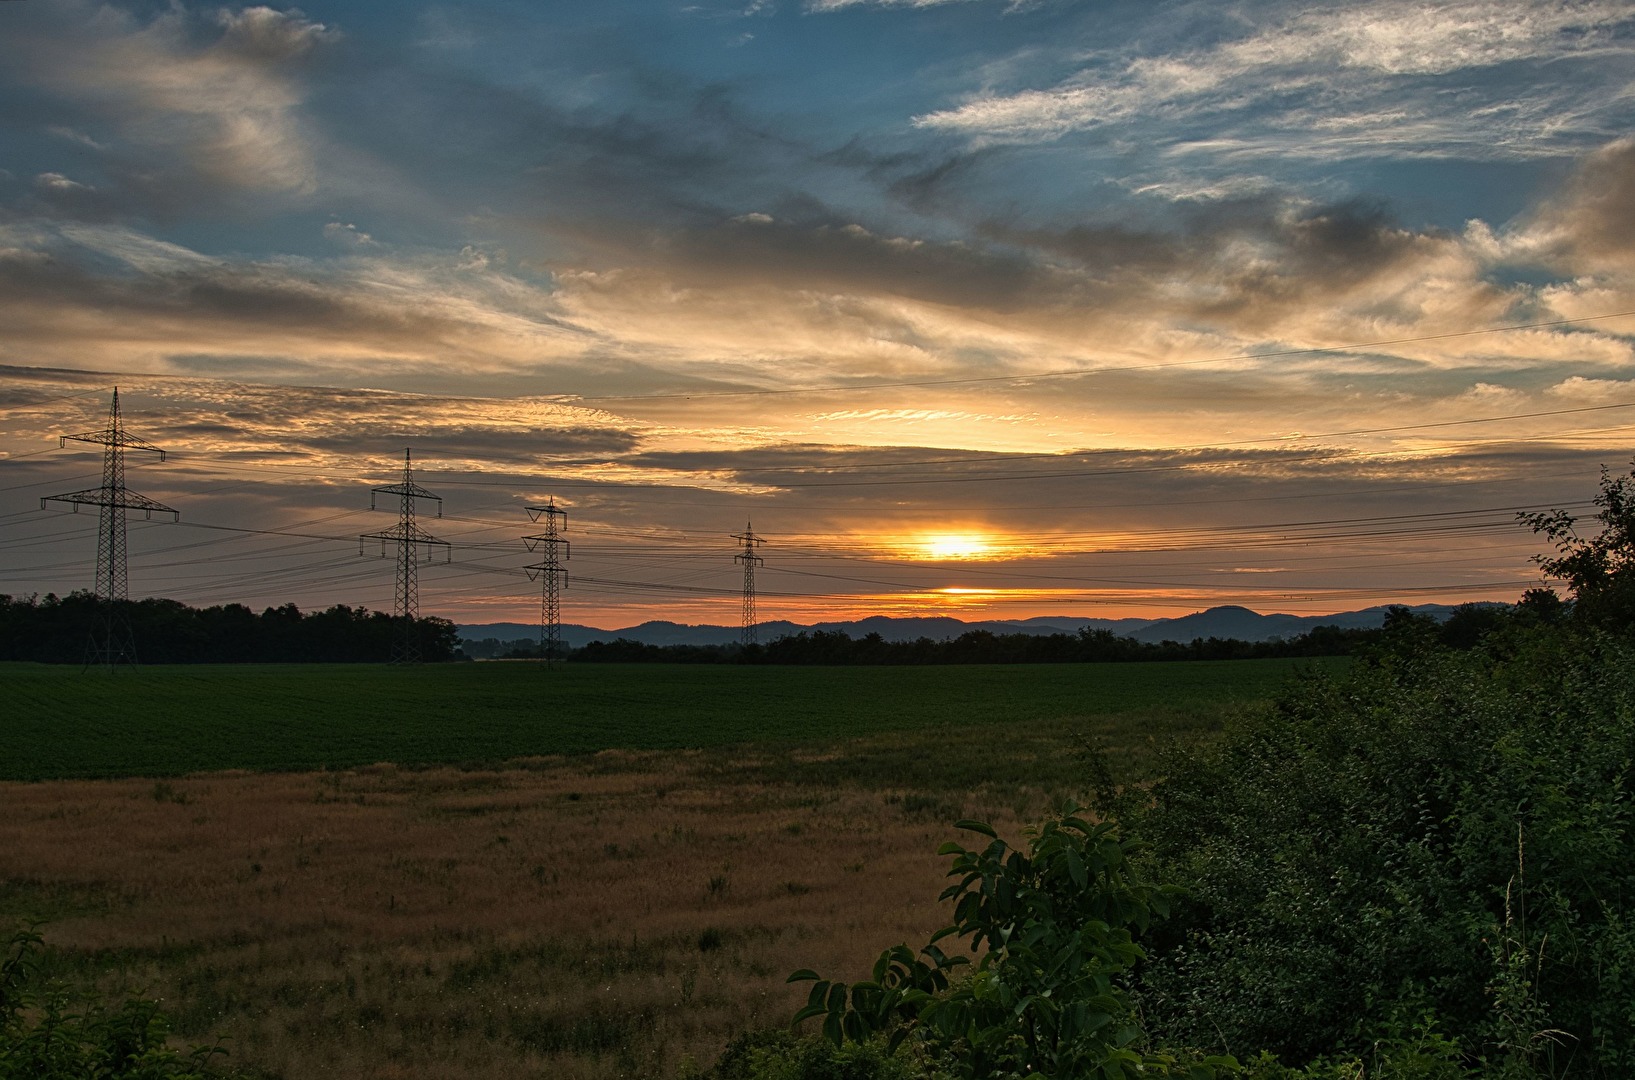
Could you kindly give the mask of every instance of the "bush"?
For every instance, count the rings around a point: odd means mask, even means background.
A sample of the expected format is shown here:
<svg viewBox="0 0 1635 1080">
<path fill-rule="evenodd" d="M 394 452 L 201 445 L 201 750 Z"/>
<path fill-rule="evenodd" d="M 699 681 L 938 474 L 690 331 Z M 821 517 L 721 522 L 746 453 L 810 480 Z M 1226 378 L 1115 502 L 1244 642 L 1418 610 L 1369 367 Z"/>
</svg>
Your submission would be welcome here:
<svg viewBox="0 0 1635 1080">
<path fill-rule="evenodd" d="M 1340 682 L 1315 675 L 1285 694 L 1270 714 L 1231 732 L 1217 746 L 1181 753 L 1170 761 L 1147 809 L 1129 815 L 1128 827 L 1153 845 L 1151 874 L 1186 885 L 1190 897 L 1156 936 L 1134 987 L 1153 1033 L 1185 1044 L 1270 1051 L 1286 1060 L 1357 1057 L 1427 1015 L 1455 1037 L 1462 1057 L 1493 1074 L 1623 1078 L 1635 1071 L 1635 835 L 1630 828 L 1629 788 L 1635 761 L 1635 650 L 1609 637 L 1544 629 L 1509 633 L 1486 648 L 1455 654 L 1407 638 Z"/>
<path fill-rule="evenodd" d="M 1242 721 L 1213 745 L 1174 752 L 1152 791 L 1104 792 L 1098 804 L 1115 819 L 1096 822 L 1070 814 L 1039 825 L 1024 850 L 1013 850 L 978 822 L 959 823 L 990 838 L 982 849 L 944 845 L 953 860 L 955 922 L 917 954 L 903 945 L 883 953 L 870 978 L 851 984 L 795 973 L 816 983 L 799 1018 L 819 1018 L 831 1044 L 911 1046 L 956 1077 L 1234 1076 L 1249 1080 L 1499 1080 L 1542 1077 L 1605 1080 L 1635 1075 L 1635 833 L 1629 800 L 1635 773 L 1635 644 L 1522 613 L 1461 652 L 1438 646 L 1433 629 L 1400 617 L 1373 655 L 1342 680 L 1315 673 L 1289 688 L 1271 709 Z M 977 962 L 942 953 L 938 940 L 965 939 Z"/>
<path fill-rule="evenodd" d="M 761 1031 L 742 1036 L 727 1048 L 718 1064 L 706 1076 L 708 1080 L 945 1080 L 947 1075 L 925 1060 L 906 1053 L 893 1054 L 880 1037 L 862 1044 L 836 1045 L 818 1036 L 800 1037 L 790 1030 Z"/>
<path fill-rule="evenodd" d="M 821 1017 L 823 1034 L 836 1046 L 885 1038 L 891 1051 L 907 1040 L 954 1076 L 970 1080 L 1030 1076 L 1116 1080 L 1140 1075 L 1205 1080 L 1237 1070 L 1233 1060 L 1150 1050 L 1125 986 L 1129 971 L 1145 955 L 1135 939 L 1166 913 L 1178 889 L 1147 884 L 1130 870 L 1138 845 L 1120 837 L 1111 823 L 1091 823 L 1069 810 L 1031 830 L 1027 850 L 1013 849 L 983 822 L 961 821 L 956 827 L 990 838 L 979 850 L 948 842 L 938 852 L 954 858 L 949 876 L 959 879 L 940 898 L 954 901 L 954 921 L 916 954 L 903 944 L 882 952 L 868 980 L 850 984 L 823 979 L 809 969 L 794 973 L 789 981 L 814 981 L 808 1003 L 794 1020 Z M 938 940 L 966 940 L 978 959 L 967 977 L 953 978 L 969 960 L 943 952 Z"/>
<path fill-rule="evenodd" d="M 76 1003 L 57 987 L 37 987 L 36 960 L 43 941 L 35 931 L 19 931 L 11 937 L 0 965 L 0 1080 L 206 1080 L 208 1058 L 223 1051 L 216 1047 L 197 1048 L 183 1054 L 167 1046 L 169 1024 L 154 1002 L 133 997 L 112 1008 L 96 1003 Z"/>
</svg>

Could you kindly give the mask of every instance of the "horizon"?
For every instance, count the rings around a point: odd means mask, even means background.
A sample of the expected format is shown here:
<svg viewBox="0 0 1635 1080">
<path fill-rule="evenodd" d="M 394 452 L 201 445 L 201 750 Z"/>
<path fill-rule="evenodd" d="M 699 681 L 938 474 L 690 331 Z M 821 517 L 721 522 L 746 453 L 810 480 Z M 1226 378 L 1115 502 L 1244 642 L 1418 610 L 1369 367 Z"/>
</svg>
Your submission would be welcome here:
<svg viewBox="0 0 1635 1080">
<path fill-rule="evenodd" d="M 961 619 L 948 615 L 894 616 L 871 615 L 853 619 L 820 620 L 813 623 L 795 623 L 791 620 L 773 619 L 756 623 L 761 627 L 785 623 L 806 627 L 831 623 L 855 623 L 878 619 L 905 621 L 921 619 L 949 619 L 969 625 L 992 622 L 1015 623 L 1034 622 L 1047 619 L 1064 622 L 1112 622 L 1121 620 L 1148 623 L 1162 622 L 1224 610 L 1243 610 L 1262 618 L 1287 617 L 1314 619 L 1354 614 L 1377 609 L 1377 605 L 1362 609 L 1297 615 L 1287 612 L 1261 612 L 1238 605 L 1220 605 L 1212 608 L 1195 610 L 1184 615 L 1147 618 L 1136 616 L 1118 616 L 1113 618 L 1079 615 L 1050 615 L 1021 618 Z M 737 623 L 677 623 L 670 620 L 650 620 L 650 622 L 679 626 L 686 629 L 737 629 Z M 538 623 L 501 620 L 488 623 L 456 623 L 457 627 L 464 629 L 497 626 L 538 627 Z M 574 622 L 563 622 L 561 627 L 610 633 L 639 627 L 645 623 L 619 627 L 602 627 Z M 1414 610 L 1450 607 L 1446 604 L 1405 605 Z M 1475 603 L 1502 603 L 1479 601 Z"/>
<path fill-rule="evenodd" d="M 1635 25 L 1628 5 L 1378 0 L 1322 11 L 1280 0 L 1214 5 L 985 0 L 767 0 L 675 6 L 645 0 L 533 10 L 324 2 L 282 6 L 67 1 L 0 7 L 0 594 L 67 593 L 93 584 L 97 518 L 37 502 L 96 482 L 97 449 L 57 438 L 102 427 L 117 384 L 130 433 L 168 451 L 129 456 L 129 487 L 181 512 L 181 523 L 130 520 L 130 594 L 209 604 L 393 607 L 393 567 L 357 540 L 392 523 L 369 509 L 371 488 L 399 483 L 405 448 L 446 514 L 420 526 L 452 545 L 450 561 L 421 567 L 419 611 L 465 624 L 539 621 L 526 507 L 550 500 L 568 512 L 563 623 L 737 625 L 742 597 L 733 537 L 748 521 L 761 537 L 757 621 L 842 622 L 870 616 L 1169 618 L 1228 604 L 1303 616 L 1400 603 L 1511 602 L 1542 581 L 1532 558 L 1548 548 L 1516 515 L 1554 507 L 1588 515 L 1600 467 L 1626 471 L 1635 443 Z"/>
</svg>

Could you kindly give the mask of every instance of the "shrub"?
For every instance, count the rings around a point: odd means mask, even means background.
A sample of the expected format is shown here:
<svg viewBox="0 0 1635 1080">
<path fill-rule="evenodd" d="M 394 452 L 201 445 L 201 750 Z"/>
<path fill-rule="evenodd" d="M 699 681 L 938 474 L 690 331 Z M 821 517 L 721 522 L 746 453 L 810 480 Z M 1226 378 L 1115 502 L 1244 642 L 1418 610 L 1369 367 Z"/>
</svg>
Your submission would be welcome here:
<svg viewBox="0 0 1635 1080">
<path fill-rule="evenodd" d="M 948 1076 L 922 1057 L 892 1053 L 880 1037 L 861 1044 L 836 1045 L 818 1036 L 801 1037 L 785 1029 L 742 1035 L 729 1046 L 713 1070 L 706 1074 L 709 1080 L 945 1080 Z"/>
<path fill-rule="evenodd" d="M 1031 830 L 1026 851 L 1013 849 L 983 822 L 963 821 L 956 826 L 990 838 L 979 850 L 948 842 L 939 853 L 954 858 L 950 876 L 958 879 L 940 897 L 954 902 L 954 922 L 916 954 L 902 944 L 880 954 L 870 979 L 850 984 L 823 979 L 810 970 L 797 971 L 789 981 L 813 980 L 809 1001 L 795 1020 L 821 1016 L 823 1034 L 837 1047 L 848 1041 L 862 1045 L 885 1035 L 890 1051 L 910 1039 L 953 1075 L 971 1080 L 1029 1076 L 1117 1080 L 1135 1076 L 1180 1076 L 1201 1080 L 1236 1068 L 1229 1058 L 1200 1059 L 1149 1050 L 1122 979 L 1144 954 L 1134 938 L 1167 912 L 1177 890 L 1143 883 L 1129 872 L 1137 844 L 1119 837 L 1111 823 L 1094 824 L 1069 811 Z M 936 943 L 947 938 L 965 940 L 979 959 L 966 977 L 953 979 L 968 958 L 947 955 Z"/>
<path fill-rule="evenodd" d="M 38 933 L 25 930 L 12 935 L 0 964 L 0 1080 L 206 1080 L 208 1058 L 223 1051 L 218 1047 L 196 1048 L 184 1054 L 167 1045 L 168 1021 L 153 1002 L 134 997 L 111 1008 L 97 1003 L 76 1003 L 57 987 L 37 987 L 37 957 L 43 941 Z"/>
<path fill-rule="evenodd" d="M 1385 651 L 1341 682 L 1314 675 L 1286 693 L 1269 714 L 1230 733 L 1217 745 L 1176 755 L 1146 810 L 1130 815 L 1128 826 L 1153 846 L 1152 874 L 1187 885 L 1189 897 L 1156 936 L 1134 988 L 1154 1033 L 1185 1044 L 1272 1052 L 1286 1060 L 1362 1057 L 1410 1018 L 1430 1016 L 1456 1037 L 1463 1057 L 1495 1074 L 1620 1077 L 1635 1071 L 1635 836 L 1630 826 L 1629 787 L 1635 760 L 1635 653 L 1624 641 L 1547 629 L 1513 633 L 1489 648 L 1454 654 L 1413 641 Z"/>
</svg>

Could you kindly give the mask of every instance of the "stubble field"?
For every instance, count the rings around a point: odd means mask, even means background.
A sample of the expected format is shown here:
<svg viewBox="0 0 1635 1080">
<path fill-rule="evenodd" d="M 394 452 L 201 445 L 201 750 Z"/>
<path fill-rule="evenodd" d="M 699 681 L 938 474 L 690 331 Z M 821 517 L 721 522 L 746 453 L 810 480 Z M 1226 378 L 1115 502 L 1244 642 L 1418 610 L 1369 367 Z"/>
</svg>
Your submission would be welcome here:
<svg viewBox="0 0 1635 1080">
<path fill-rule="evenodd" d="M 986 669 L 748 669 L 765 682 L 716 669 L 571 668 L 548 674 L 508 665 L 466 665 L 393 680 L 389 669 L 351 669 L 368 688 L 427 686 L 433 673 L 452 672 L 445 713 L 422 712 L 409 738 L 348 705 L 328 706 L 303 669 L 216 669 L 198 677 L 252 683 L 260 719 L 278 716 L 278 688 L 312 707 L 278 739 L 237 737 L 243 714 L 210 717 L 205 693 L 179 691 L 174 669 L 80 683 L 89 715 L 99 696 L 146 682 L 192 710 L 127 727 L 119 751 L 74 733 L 74 712 L 51 727 L 72 750 L 39 751 L 7 772 L 73 772 L 104 776 L 124 769 L 128 778 L 0 782 L 0 921 L 46 918 L 51 971 L 76 986 L 108 992 L 137 987 L 163 999 L 185 1042 L 224 1040 L 232 1067 L 266 1077 L 674 1077 L 708 1064 L 737 1032 L 786 1023 L 802 992 L 783 983 L 795 967 L 858 974 L 883 946 L 923 939 L 946 921 L 934 902 L 945 867 L 933 852 L 960 816 L 986 817 L 1011 836 L 1052 801 L 1084 790 L 1086 747 L 1102 746 L 1126 778 L 1140 776 L 1162 740 L 1207 736 L 1233 712 L 1267 696 L 1294 665 L 1129 665 L 1122 680 L 1112 665 Z M 569 705 L 506 722 L 498 704 L 460 709 L 466 672 L 503 671 L 488 700 L 553 681 Z M 504 749 L 542 733 L 619 748 L 526 757 Z M 214 734 L 216 744 L 167 760 L 162 731 Z M 258 755 L 255 771 L 177 772 Z M 474 745 L 435 728 L 460 720 Z M 760 717 L 762 738 L 746 735 L 745 716 Z M 34 688 L 76 686 L 64 672 Z M 317 752 L 328 769 L 295 772 Z"/>
</svg>

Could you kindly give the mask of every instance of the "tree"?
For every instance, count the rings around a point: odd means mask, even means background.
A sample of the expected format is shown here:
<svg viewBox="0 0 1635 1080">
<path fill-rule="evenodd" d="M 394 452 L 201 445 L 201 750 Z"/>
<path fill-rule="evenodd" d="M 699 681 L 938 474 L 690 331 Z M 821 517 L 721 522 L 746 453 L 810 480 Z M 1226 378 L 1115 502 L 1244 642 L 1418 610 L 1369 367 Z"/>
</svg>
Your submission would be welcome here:
<svg viewBox="0 0 1635 1080">
<path fill-rule="evenodd" d="M 1557 551 L 1556 556 L 1538 555 L 1533 558 L 1545 574 L 1565 581 L 1574 601 L 1573 616 L 1578 622 L 1620 634 L 1635 629 L 1635 473 L 1613 477 L 1603 465 L 1600 478 L 1600 490 L 1593 503 L 1599 508 L 1593 519 L 1602 525 L 1599 534 L 1588 538 L 1579 534 L 1577 519 L 1563 510 L 1519 514 L 1520 520 L 1550 539 Z"/>
</svg>

